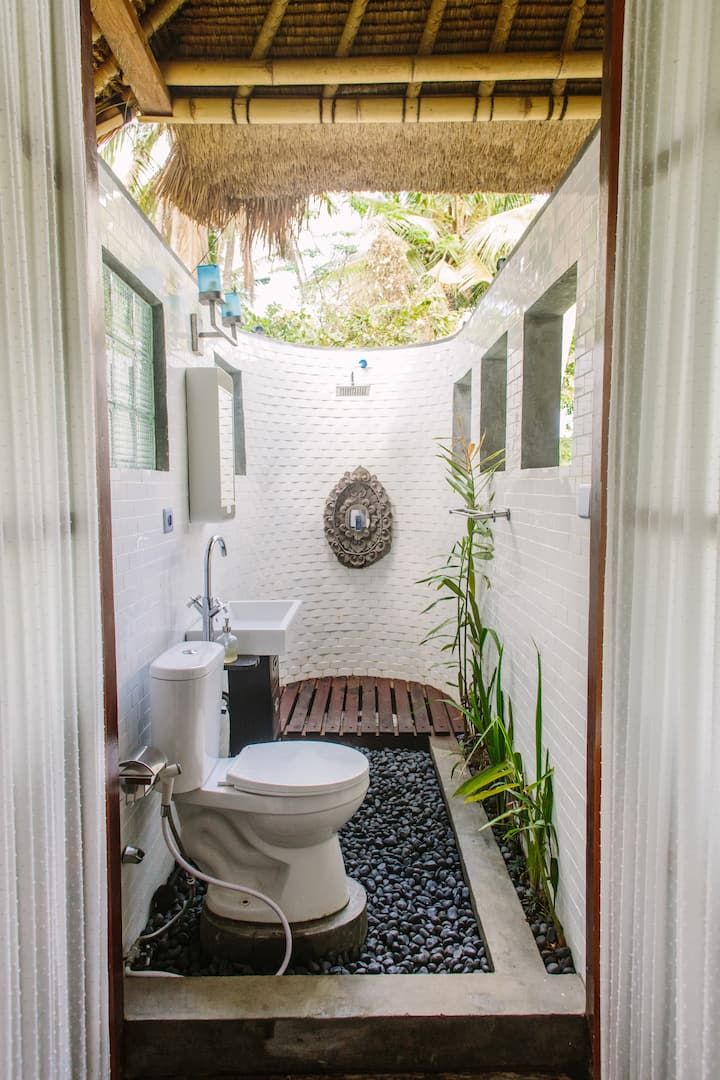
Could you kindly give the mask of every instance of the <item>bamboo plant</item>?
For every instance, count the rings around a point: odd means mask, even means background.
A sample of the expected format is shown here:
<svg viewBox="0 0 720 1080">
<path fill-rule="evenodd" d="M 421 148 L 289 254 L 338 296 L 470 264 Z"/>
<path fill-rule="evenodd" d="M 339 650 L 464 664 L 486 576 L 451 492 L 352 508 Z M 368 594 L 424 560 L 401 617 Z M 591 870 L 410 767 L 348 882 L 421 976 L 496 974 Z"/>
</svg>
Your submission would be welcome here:
<svg viewBox="0 0 720 1080">
<path fill-rule="evenodd" d="M 481 594 L 489 588 L 490 581 L 482 565 L 493 558 L 495 544 L 489 523 L 467 516 L 463 535 L 453 544 L 445 563 L 421 581 L 441 594 L 424 609 L 425 613 L 450 603 L 454 611 L 429 631 L 423 642 L 442 641 L 442 651 L 450 654 L 449 664 L 456 668 L 457 703 L 464 715 L 483 703 L 481 698 L 486 688 L 482 676 L 483 654 L 488 637 L 493 633 L 484 626 L 481 611 Z M 503 460 L 503 451 L 483 457 L 481 443 L 465 443 L 455 448 L 441 445 L 438 457 L 446 464 L 446 481 L 462 502 L 462 508 L 471 512 L 483 512 L 491 509 L 493 500 L 492 484 L 494 473 Z"/>
<path fill-rule="evenodd" d="M 461 784 L 455 793 L 469 803 L 500 799 L 499 811 L 483 828 L 499 824 L 510 825 L 505 835 L 509 838 L 519 838 L 525 850 L 529 883 L 542 898 L 560 936 L 562 931 L 555 908 L 559 876 L 557 833 L 553 821 L 554 796 L 553 769 L 550 765 L 549 753 L 543 746 L 543 712 L 541 656 L 536 646 L 537 688 L 535 715 L 535 779 L 531 781 L 527 778 L 522 756 L 513 746 L 512 734 L 497 716 L 491 740 L 484 742 L 484 747 L 494 746 L 496 760 Z"/>
</svg>

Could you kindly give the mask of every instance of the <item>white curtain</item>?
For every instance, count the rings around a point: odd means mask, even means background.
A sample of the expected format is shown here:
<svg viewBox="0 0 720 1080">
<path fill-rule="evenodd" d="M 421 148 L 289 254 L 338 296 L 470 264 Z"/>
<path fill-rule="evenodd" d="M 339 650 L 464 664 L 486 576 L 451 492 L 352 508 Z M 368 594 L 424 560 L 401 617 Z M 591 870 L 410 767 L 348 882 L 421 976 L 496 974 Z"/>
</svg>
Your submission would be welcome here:
<svg viewBox="0 0 720 1080">
<path fill-rule="evenodd" d="M 0 1073 L 2 1080 L 107 1076 L 107 980 L 102 711 L 92 362 L 89 347 L 87 243 L 77 0 L 15 0 L 0 5 Z"/>
<path fill-rule="evenodd" d="M 720 1077 L 720 537 L 720 6 L 716 0 L 626 0 L 615 329 L 611 401 L 602 818 L 603 1074 L 610 1080 L 696 1080 Z"/>
</svg>

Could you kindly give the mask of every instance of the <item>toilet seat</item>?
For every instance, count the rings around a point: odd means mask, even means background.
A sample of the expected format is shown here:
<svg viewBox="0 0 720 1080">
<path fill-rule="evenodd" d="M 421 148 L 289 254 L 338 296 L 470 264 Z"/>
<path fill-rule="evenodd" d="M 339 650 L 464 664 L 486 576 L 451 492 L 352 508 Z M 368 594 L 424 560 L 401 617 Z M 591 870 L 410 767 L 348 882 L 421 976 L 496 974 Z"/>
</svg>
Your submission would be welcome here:
<svg viewBox="0 0 720 1080">
<path fill-rule="evenodd" d="M 238 791 L 258 795 L 291 797 L 320 795 L 347 791 L 366 779 L 368 774 L 368 762 L 364 755 L 351 747 L 311 740 L 254 744 L 247 746 L 232 761 L 226 773 L 226 782 Z"/>
</svg>

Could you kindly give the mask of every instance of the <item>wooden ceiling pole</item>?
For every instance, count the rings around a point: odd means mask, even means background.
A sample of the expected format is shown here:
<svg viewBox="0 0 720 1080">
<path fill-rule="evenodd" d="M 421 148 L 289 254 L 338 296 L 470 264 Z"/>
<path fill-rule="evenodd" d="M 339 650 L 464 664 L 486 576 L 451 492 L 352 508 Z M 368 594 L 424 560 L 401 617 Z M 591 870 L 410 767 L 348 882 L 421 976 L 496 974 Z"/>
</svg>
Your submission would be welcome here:
<svg viewBox="0 0 720 1080">
<path fill-rule="evenodd" d="M 182 7 L 186 0 L 158 0 L 150 12 L 146 14 L 140 23 L 141 29 L 145 42 L 151 37 Z M 116 56 L 112 55 L 96 69 L 94 77 L 94 89 L 96 97 L 103 91 L 113 78 L 120 74 L 121 69 Z M 97 40 L 93 35 L 94 42 L 105 36 L 96 19 L 98 34 Z M 114 55 L 114 50 L 106 37 L 108 45 Z M 93 13 L 95 9 L 95 0 L 92 1 Z M 113 6 L 114 1 L 107 6 Z"/>
<path fill-rule="evenodd" d="M 446 54 L 416 55 L 278 58 L 266 59 L 179 59 L 160 62 L 160 70 L 168 86 L 215 88 L 249 85 L 261 87 L 350 85 L 412 83 L 448 83 L 570 79 L 600 79 L 603 54 L 593 51 L 583 51 L 567 54 L 550 52 Z"/>
<path fill-rule="evenodd" d="M 320 97 L 259 97 L 245 98 L 215 97 L 175 98 L 173 116 L 145 115 L 138 118 L 143 122 L 177 124 L 224 124 L 247 125 L 304 124 L 347 124 L 485 122 L 505 120 L 522 121 L 543 121 L 552 117 L 555 99 L 551 95 L 521 96 L 506 95 L 478 100 L 477 95 L 434 95 L 417 98 L 415 110 L 408 110 L 406 96 L 345 96 L 335 99 L 332 109 L 327 107 L 327 101 Z M 562 120 L 594 120 L 600 116 L 600 97 L 592 95 L 578 95 L 562 99 Z"/>
<path fill-rule="evenodd" d="M 337 58 L 348 57 L 358 33 L 368 4 L 368 0 L 352 0 L 335 54 Z M 340 84 L 328 84 L 323 89 L 323 98 L 333 98 L 338 90 Z"/>
<path fill-rule="evenodd" d="M 498 14 L 492 38 L 488 49 L 489 53 L 500 53 L 505 52 L 510 35 L 512 25 L 518 6 L 519 0 L 502 0 Z M 478 91 L 480 98 L 493 96 L 496 81 L 481 81 Z"/>
<path fill-rule="evenodd" d="M 289 0 L 272 0 L 250 55 L 250 60 L 260 60 L 265 58 L 269 51 L 286 12 Z M 238 97 L 245 98 L 251 94 L 253 87 L 252 85 L 239 86 Z"/>
<path fill-rule="evenodd" d="M 440 28 L 447 4 L 447 0 L 431 0 L 422 35 L 417 51 L 417 55 L 428 55 L 432 53 Z M 406 95 L 409 100 L 419 97 L 422 83 L 415 82 L 408 85 Z"/>
<path fill-rule="evenodd" d="M 562 48 L 564 53 L 574 51 L 579 35 L 580 29 L 586 6 L 586 0 L 572 0 L 564 35 Z M 567 79 L 558 79 L 553 82 L 552 91 L 553 97 L 560 98 L 565 96 Z"/>
</svg>

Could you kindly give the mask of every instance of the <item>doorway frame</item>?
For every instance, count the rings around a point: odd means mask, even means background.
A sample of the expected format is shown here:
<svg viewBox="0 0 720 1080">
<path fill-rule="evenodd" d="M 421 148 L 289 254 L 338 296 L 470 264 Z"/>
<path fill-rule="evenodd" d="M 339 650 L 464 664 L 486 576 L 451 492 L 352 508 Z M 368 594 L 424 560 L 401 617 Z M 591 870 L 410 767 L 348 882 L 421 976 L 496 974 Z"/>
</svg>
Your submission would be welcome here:
<svg viewBox="0 0 720 1080">
<path fill-rule="evenodd" d="M 586 924 L 588 932 L 586 972 L 586 1008 L 592 1044 L 592 1076 L 600 1078 L 601 987 L 600 982 L 601 931 L 600 908 L 601 834 L 602 665 L 604 626 L 604 594 L 607 539 L 607 486 L 609 410 L 612 363 L 613 308 L 615 287 L 624 13 L 625 0 L 607 0 L 604 47 L 599 188 L 599 252 L 606 252 L 598 264 L 598 293 L 605 293 L 603 335 L 594 345 L 595 366 L 589 585 L 587 720 Z M 84 135 L 86 159 L 88 265 L 97 269 L 88 286 L 93 332 L 91 345 L 95 360 L 96 452 L 103 659 L 108 911 L 109 1040 L 112 1080 L 122 1078 L 124 1016 L 121 881 L 120 791 L 118 773 L 118 719 L 110 463 L 98 217 L 99 197 L 92 52 L 92 0 L 79 0 Z"/>
<path fill-rule="evenodd" d="M 625 0 L 607 0 L 604 45 L 599 178 L 599 252 L 606 252 L 598 264 L 598 295 L 604 294 L 603 331 L 594 348 L 594 375 L 589 589 L 586 788 L 587 806 L 586 829 L 586 926 L 587 930 L 586 979 L 586 1004 L 591 1046 L 591 1075 L 598 1080 L 602 1074 L 601 1045 L 601 843 L 603 663 L 605 579 L 607 544 L 607 488 L 610 398 L 613 361 L 613 324 L 616 269 L 619 169 L 622 93 L 623 43 Z"/>
</svg>

